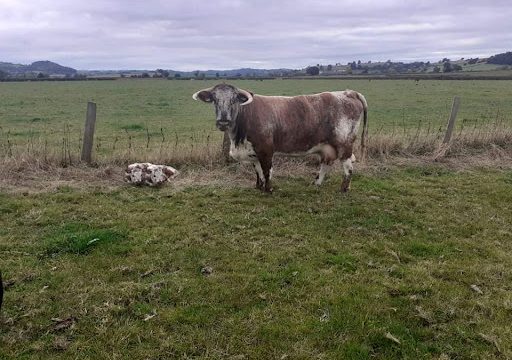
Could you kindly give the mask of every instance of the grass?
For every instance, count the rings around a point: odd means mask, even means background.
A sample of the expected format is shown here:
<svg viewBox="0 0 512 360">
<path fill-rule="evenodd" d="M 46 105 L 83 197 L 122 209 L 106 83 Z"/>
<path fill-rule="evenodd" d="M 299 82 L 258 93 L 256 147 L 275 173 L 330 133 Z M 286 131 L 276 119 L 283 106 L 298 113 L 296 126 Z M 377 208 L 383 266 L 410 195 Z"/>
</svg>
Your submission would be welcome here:
<svg viewBox="0 0 512 360">
<path fill-rule="evenodd" d="M 190 153 L 192 158 L 199 158 L 197 147 L 208 148 L 211 153 L 221 143 L 222 133 L 215 130 L 213 108 L 209 105 L 193 101 L 190 95 L 201 88 L 213 86 L 218 81 L 124 80 L 115 81 L 48 82 L 0 83 L 0 156 L 45 158 L 51 155 L 59 157 L 64 153 L 76 158 L 79 154 L 87 101 L 92 100 L 98 103 L 95 149 L 96 158 L 102 160 L 114 158 L 140 160 L 150 157 L 173 159 L 177 154 Z M 512 92 L 512 81 L 495 81 L 473 80 L 469 81 L 399 80 L 272 80 L 262 81 L 240 80 L 231 83 L 259 94 L 276 95 L 294 95 L 351 88 L 365 94 L 370 107 L 370 136 L 384 134 L 396 137 L 413 137 L 420 128 L 422 135 L 442 133 L 445 128 L 453 96 L 458 95 L 462 100 L 458 119 L 457 130 L 487 129 L 497 122 L 512 126 L 512 104 L 509 100 Z"/>
<path fill-rule="evenodd" d="M 332 176 L 321 189 L 308 184 L 312 179 L 299 177 L 276 178 L 276 192 L 270 197 L 250 188 L 228 185 L 235 173 L 225 172 L 225 186 L 190 187 L 178 192 L 170 186 L 158 189 L 123 186 L 74 188 L 63 186 L 48 192 L 0 192 L 0 265 L 7 287 L 0 323 L 0 358 L 148 358 L 255 359 L 278 358 L 301 359 L 321 358 L 328 359 L 444 359 L 453 358 L 504 359 L 512 357 L 510 318 L 512 313 L 511 268 L 512 171 L 506 170 L 471 169 L 457 171 L 435 165 L 400 168 L 382 166 L 373 171 L 355 173 L 352 193 L 343 197 L 337 192 L 341 177 Z"/>
</svg>

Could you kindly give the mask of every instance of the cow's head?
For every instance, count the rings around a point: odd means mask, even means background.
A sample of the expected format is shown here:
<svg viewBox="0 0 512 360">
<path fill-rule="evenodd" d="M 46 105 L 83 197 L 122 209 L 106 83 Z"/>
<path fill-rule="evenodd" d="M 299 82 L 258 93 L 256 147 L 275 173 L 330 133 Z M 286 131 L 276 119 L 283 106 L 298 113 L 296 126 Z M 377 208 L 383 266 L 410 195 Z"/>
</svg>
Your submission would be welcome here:
<svg viewBox="0 0 512 360">
<path fill-rule="evenodd" d="M 233 125 L 237 117 L 241 107 L 251 103 L 253 100 L 253 94 L 245 90 L 239 89 L 231 85 L 225 84 L 220 84 L 211 88 L 200 90 L 193 95 L 193 100 L 202 100 L 203 102 L 212 103 L 215 105 L 216 117 L 216 125 L 219 130 L 224 131 Z"/>
</svg>

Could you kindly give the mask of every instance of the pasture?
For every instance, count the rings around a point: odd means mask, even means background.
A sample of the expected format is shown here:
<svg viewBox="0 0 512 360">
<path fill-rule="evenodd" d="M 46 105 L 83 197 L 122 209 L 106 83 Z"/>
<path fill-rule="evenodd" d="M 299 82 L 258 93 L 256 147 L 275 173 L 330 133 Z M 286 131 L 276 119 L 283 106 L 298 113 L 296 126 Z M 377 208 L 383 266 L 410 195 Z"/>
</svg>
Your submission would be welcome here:
<svg viewBox="0 0 512 360">
<path fill-rule="evenodd" d="M 94 186 L 80 188 L 61 185 L 49 191 L 4 192 L 0 196 L 0 262 L 7 288 L 0 324 L 0 358 L 28 358 L 241 359 L 505 359 L 511 357 L 512 252 L 512 172 L 508 170 L 453 170 L 440 166 L 415 166 L 404 168 L 380 166 L 356 173 L 351 194 L 342 197 L 338 192 L 340 176 L 331 177 L 321 189 L 311 185 L 309 177 L 276 178 L 276 192 L 270 197 L 251 188 L 252 179 L 236 186 L 229 181 L 238 175 L 231 170 L 216 175 L 224 185 L 190 186 L 178 191 L 169 186 L 162 189 Z"/>
<path fill-rule="evenodd" d="M 234 85 L 265 95 L 291 95 L 349 88 L 362 92 L 369 102 L 371 156 L 366 164 L 356 163 L 351 193 L 340 195 L 341 174 L 335 171 L 320 188 L 311 185 L 313 168 L 309 162 L 283 161 L 276 164 L 275 192 L 270 196 L 253 189 L 254 174 L 250 167 L 233 164 L 226 167 L 217 161 L 222 134 L 214 129 L 213 108 L 190 99 L 193 92 L 217 83 L 209 81 L 123 80 L 83 82 L 0 83 L 0 263 L 6 290 L 0 317 L 0 358 L 88 359 L 444 359 L 511 359 L 512 273 L 512 171 L 510 149 L 512 118 L 512 81 L 306 80 L 233 81 Z M 122 167 L 128 160 L 167 160 L 183 171 L 175 183 L 161 188 L 132 187 L 122 183 Z M 462 97 L 455 138 L 465 155 L 434 163 L 430 155 L 412 157 L 405 147 L 428 145 L 431 152 L 443 134 L 453 95 Z M 90 168 L 75 164 L 88 100 L 99 104 L 95 149 L 97 166 Z M 396 141 L 402 141 L 398 158 L 377 155 Z M 470 140 L 482 147 L 466 148 Z"/>
<path fill-rule="evenodd" d="M 64 153 L 76 158 L 79 154 L 87 101 L 93 100 L 99 105 L 95 147 L 97 161 L 133 161 L 148 158 L 176 163 L 198 162 L 206 163 L 217 155 L 222 134 L 215 130 L 213 107 L 192 101 L 191 95 L 199 89 L 215 85 L 218 81 L 123 80 L 113 81 L 0 83 L 0 156 L 48 158 L 55 157 L 62 159 Z M 370 109 L 370 136 L 377 138 L 383 135 L 408 143 L 418 138 L 433 140 L 442 137 L 454 95 L 462 98 L 456 131 L 473 137 L 504 124 L 512 127 L 512 104 L 510 100 L 512 81 L 496 81 L 474 80 L 470 81 L 400 80 L 274 80 L 259 81 L 240 80 L 231 83 L 259 94 L 276 95 L 293 95 L 350 88 L 363 93 L 368 100 Z"/>
</svg>

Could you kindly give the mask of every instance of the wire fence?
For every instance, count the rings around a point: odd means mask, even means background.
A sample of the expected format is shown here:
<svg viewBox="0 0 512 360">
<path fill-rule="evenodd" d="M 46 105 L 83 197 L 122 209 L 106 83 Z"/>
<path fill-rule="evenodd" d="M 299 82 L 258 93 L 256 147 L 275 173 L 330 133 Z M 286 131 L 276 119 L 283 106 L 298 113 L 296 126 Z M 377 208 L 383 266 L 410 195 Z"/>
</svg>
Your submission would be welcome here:
<svg viewBox="0 0 512 360">
<path fill-rule="evenodd" d="M 93 150 L 94 162 L 120 164 L 137 161 L 144 161 L 166 163 L 175 165 L 190 164 L 211 164 L 223 161 L 222 151 L 223 135 L 220 131 L 191 129 L 187 132 L 180 132 L 160 127 L 151 127 L 146 125 L 143 129 L 123 129 L 99 133 L 95 136 Z M 415 119 L 414 115 L 403 109 L 401 118 L 393 122 L 379 124 L 378 115 L 374 116 L 370 113 L 370 129 L 368 141 L 368 154 L 373 157 L 397 154 L 422 154 L 435 153 L 446 134 L 448 113 L 443 116 L 437 114 L 434 118 L 422 117 Z M 64 166 L 72 165 L 79 162 L 83 144 L 83 130 L 66 123 L 59 129 L 49 129 L 34 126 L 21 135 L 7 128 L 0 126 L 0 159 L 32 160 L 47 163 L 57 163 Z M 459 119 L 454 129 L 452 143 L 467 147 L 480 148 L 493 145 L 506 147 L 512 143 L 512 120 L 498 109 L 492 118 L 480 119 Z"/>
</svg>

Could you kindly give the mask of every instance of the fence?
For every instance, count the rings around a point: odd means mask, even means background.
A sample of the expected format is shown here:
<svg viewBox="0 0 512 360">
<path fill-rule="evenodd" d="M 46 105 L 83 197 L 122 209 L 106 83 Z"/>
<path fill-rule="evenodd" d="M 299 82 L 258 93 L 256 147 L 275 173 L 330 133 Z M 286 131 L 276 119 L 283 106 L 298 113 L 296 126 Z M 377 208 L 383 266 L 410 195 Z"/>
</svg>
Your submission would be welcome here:
<svg viewBox="0 0 512 360">
<path fill-rule="evenodd" d="M 128 129 L 94 136 L 96 105 L 90 102 L 87 106 L 86 124 L 84 130 L 73 128 L 66 123 L 60 131 L 29 130 L 23 138 L 0 126 L 0 159 L 31 160 L 46 163 L 57 163 L 63 166 L 73 165 L 80 162 L 121 164 L 137 161 L 146 161 L 179 165 L 191 163 L 209 165 L 226 161 L 229 145 L 226 137 L 220 131 L 192 130 L 184 133 L 161 128 L 146 127 L 135 131 Z M 370 111 L 370 130 L 368 142 L 368 156 L 377 157 L 401 154 L 443 156 L 455 149 L 481 149 L 492 144 L 504 147 L 512 145 L 512 125 L 498 110 L 492 121 L 467 121 L 463 119 L 456 122 L 460 101 L 457 96 L 453 101 L 451 113 L 446 113 L 444 119 L 420 119 L 415 122 L 406 118 L 404 109 L 402 118 L 390 124 L 379 125 Z"/>
</svg>

